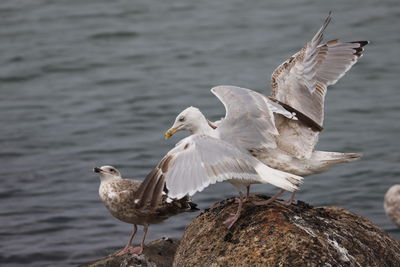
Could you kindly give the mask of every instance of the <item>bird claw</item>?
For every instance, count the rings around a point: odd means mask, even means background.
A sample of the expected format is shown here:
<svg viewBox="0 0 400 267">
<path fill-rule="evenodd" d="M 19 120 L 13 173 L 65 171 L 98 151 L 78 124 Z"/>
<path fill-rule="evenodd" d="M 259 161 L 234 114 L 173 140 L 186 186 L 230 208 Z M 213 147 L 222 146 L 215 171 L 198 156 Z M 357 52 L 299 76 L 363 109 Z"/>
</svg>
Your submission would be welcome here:
<svg viewBox="0 0 400 267">
<path fill-rule="evenodd" d="M 234 203 L 236 204 L 240 203 L 240 198 L 236 198 L 238 197 L 234 198 Z M 243 197 L 242 203 L 248 202 L 246 201 L 248 200 L 246 196 L 244 199 Z"/>
<path fill-rule="evenodd" d="M 116 254 L 116 256 L 122 256 L 128 254 L 130 254 L 139 255 L 143 253 L 143 247 L 139 246 L 138 247 L 134 247 L 130 245 L 131 246 L 127 246 Z"/>
<path fill-rule="evenodd" d="M 280 201 L 281 203 L 287 206 L 290 206 L 292 204 L 297 204 L 297 201 L 291 199 L 287 199 L 289 200 Z"/>
<path fill-rule="evenodd" d="M 270 198 L 270 199 L 263 201 L 251 201 L 252 204 L 256 206 L 262 206 L 267 205 L 273 202 L 275 199 Z"/>
</svg>

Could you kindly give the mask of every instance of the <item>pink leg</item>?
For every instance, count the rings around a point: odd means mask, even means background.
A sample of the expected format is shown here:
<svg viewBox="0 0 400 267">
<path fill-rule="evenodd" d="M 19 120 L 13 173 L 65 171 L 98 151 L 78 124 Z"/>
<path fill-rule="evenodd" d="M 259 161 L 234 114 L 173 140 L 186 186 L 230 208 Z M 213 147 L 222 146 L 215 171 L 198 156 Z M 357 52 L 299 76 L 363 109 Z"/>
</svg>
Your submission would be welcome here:
<svg viewBox="0 0 400 267">
<path fill-rule="evenodd" d="M 249 184 L 246 188 L 247 190 L 246 195 L 247 196 L 243 198 L 242 202 L 244 203 L 248 201 L 249 197 L 250 190 L 250 186 Z M 234 203 L 239 203 L 240 201 L 240 199 L 239 198 L 235 198 L 234 201 Z"/>
<path fill-rule="evenodd" d="M 133 248 L 131 244 L 133 239 L 137 232 L 137 225 L 134 224 L 134 229 L 132 234 L 127 244 L 121 251 L 116 254 L 117 256 L 121 256 L 127 254 L 133 254 L 130 252 Z"/>
<path fill-rule="evenodd" d="M 231 214 L 224 222 L 224 224 L 229 230 L 232 227 L 235 222 L 239 219 L 243 205 L 243 195 L 240 191 L 239 193 L 240 195 L 238 208 L 235 214 Z"/>
<path fill-rule="evenodd" d="M 297 192 L 298 191 L 294 191 L 291 196 L 290 199 L 287 200 L 283 202 L 285 205 L 290 205 L 295 202 L 294 199 Z"/>
<path fill-rule="evenodd" d="M 148 230 L 148 225 L 144 225 L 144 234 L 141 241 L 140 249 L 138 254 L 142 254 L 142 253 L 144 249 L 144 241 L 145 241 Z"/>
<path fill-rule="evenodd" d="M 145 225 L 144 228 L 144 234 L 142 238 L 140 246 L 134 247 L 131 244 L 133 237 L 130 240 L 130 241 L 125 248 L 118 253 L 117 256 L 119 256 L 127 254 L 134 254 L 139 255 L 143 253 L 144 247 L 144 243 L 148 230 L 148 225 Z M 135 224 L 135 234 L 137 230 L 137 227 Z"/>
<path fill-rule="evenodd" d="M 270 198 L 268 200 L 262 201 L 252 201 L 253 204 L 257 206 L 267 205 L 268 204 L 273 202 L 274 201 L 286 191 L 282 189 Z"/>
</svg>

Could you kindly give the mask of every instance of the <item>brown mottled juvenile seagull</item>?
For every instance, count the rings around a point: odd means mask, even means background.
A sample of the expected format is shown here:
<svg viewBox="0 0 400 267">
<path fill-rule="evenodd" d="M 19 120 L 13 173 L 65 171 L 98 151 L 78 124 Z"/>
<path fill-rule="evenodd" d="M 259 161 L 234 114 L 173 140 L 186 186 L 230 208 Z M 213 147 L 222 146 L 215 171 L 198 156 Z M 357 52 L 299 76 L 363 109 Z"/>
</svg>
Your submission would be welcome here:
<svg viewBox="0 0 400 267">
<path fill-rule="evenodd" d="M 102 201 L 106 207 L 114 217 L 124 222 L 134 225 L 133 232 L 127 244 L 117 255 L 132 254 L 142 254 L 144 247 L 144 243 L 148 229 L 149 224 L 155 224 L 160 223 L 172 216 L 182 212 L 198 210 L 195 204 L 189 201 L 189 197 L 184 197 L 178 200 L 175 200 L 170 203 L 165 202 L 166 197 L 159 194 L 151 199 L 154 209 L 147 206 L 136 207 L 135 199 L 135 195 L 139 193 L 138 190 L 141 184 L 141 181 L 130 179 L 122 179 L 119 171 L 115 168 L 111 166 L 94 167 L 94 172 L 99 173 L 101 182 L 99 189 L 99 194 Z M 134 237 L 137 231 L 137 225 L 144 225 L 144 234 L 140 246 L 134 248 L 131 244 Z"/>
</svg>

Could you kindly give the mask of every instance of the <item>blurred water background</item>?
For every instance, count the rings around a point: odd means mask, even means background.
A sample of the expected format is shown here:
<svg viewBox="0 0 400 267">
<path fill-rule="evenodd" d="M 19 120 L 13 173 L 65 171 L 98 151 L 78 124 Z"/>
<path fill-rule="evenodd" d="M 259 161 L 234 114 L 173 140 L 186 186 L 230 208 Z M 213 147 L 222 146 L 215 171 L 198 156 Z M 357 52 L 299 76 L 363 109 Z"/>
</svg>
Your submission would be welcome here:
<svg viewBox="0 0 400 267">
<path fill-rule="evenodd" d="M 333 21 L 327 30 L 325 40 L 339 38 L 345 41 L 370 40 L 364 56 L 340 82 L 330 88 L 327 95 L 325 128 L 317 148 L 322 150 L 364 153 L 363 160 L 337 167 L 329 172 L 307 178 L 298 198 L 313 205 L 338 205 L 368 218 L 394 236 L 400 239 L 400 232 L 385 216 L 382 205 L 384 193 L 392 184 L 399 183 L 400 168 L 399 135 L 400 94 L 398 85 L 400 69 L 400 9 L 398 1 L 308 1 L 183 1 L 128 1 L 82 1 L 74 0 L 44 1 L 2 0 L 0 4 L 0 185 L 0 262 L 2 266 L 53 266 L 74 265 L 101 257 L 123 246 L 129 237 L 131 226 L 118 221 L 107 212 L 98 197 L 99 178 L 91 171 L 94 166 L 110 164 L 120 169 L 126 177 L 143 178 L 161 158 L 185 133 L 180 133 L 166 142 L 162 135 L 172 124 L 177 113 L 191 105 L 198 107 L 211 119 L 218 119 L 225 114 L 223 106 L 209 91 L 211 87 L 223 84 L 241 86 L 269 94 L 270 74 L 278 65 L 300 49 L 317 31 L 330 10 L 334 11 Z M 186 224 L 197 214 L 181 214 L 159 225 L 151 226 L 147 241 L 165 236 L 180 237 Z M 230 184 L 220 183 L 196 195 L 194 199 L 202 210 L 215 202 L 238 194 Z M 272 194 L 277 190 L 269 186 L 254 186 L 252 190 Z"/>
</svg>

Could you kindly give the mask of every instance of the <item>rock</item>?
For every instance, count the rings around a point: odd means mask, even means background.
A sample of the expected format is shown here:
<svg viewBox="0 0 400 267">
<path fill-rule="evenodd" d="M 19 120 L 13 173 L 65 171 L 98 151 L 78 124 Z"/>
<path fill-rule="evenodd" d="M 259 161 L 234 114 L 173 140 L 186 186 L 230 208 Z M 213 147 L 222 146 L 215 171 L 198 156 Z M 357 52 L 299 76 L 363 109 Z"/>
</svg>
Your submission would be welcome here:
<svg viewBox="0 0 400 267">
<path fill-rule="evenodd" d="M 149 267 L 163 267 L 172 266 L 173 261 L 176 250 L 179 244 L 179 240 L 177 239 L 164 238 L 158 240 L 152 241 L 145 245 L 143 254 L 138 256 L 139 255 L 132 255 L 116 256 L 117 251 L 103 258 L 87 263 L 80 265 L 80 267 L 134 267 L 138 266 Z"/>
<path fill-rule="evenodd" d="M 186 229 L 183 237 L 175 255 L 174 266 L 273 266 L 400 266 L 400 243 L 378 227 L 364 218 L 339 207 L 313 207 L 301 202 L 289 206 L 276 202 L 266 206 L 255 206 L 248 202 L 245 203 L 241 217 L 229 231 L 223 224 L 228 215 L 235 212 L 237 206 L 231 199 L 215 204 L 197 217 L 192 222 Z M 251 200 L 260 200 L 269 198 L 262 195 L 251 196 Z"/>
</svg>

